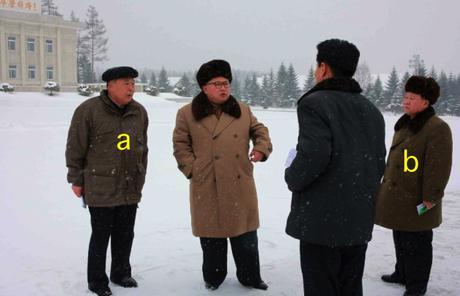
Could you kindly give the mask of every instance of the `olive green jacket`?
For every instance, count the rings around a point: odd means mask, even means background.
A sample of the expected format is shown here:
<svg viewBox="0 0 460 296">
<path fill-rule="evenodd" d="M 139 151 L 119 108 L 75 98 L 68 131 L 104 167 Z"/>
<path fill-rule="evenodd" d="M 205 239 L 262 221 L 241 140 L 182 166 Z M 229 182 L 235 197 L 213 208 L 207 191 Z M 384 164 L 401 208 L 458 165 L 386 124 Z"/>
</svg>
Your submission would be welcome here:
<svg viewBox="0 0 460 296">
<path fill-rule="evenodd" d="M 452 161 L 452 136 L 448 124 L 434 114 L 433 109 L 418 114 L 412 121 L 403 116 L 396 125 L 396 130 L 388 158 L 383 180 L 378 194 L 376 218 L 376 224 L 390 229 L 402 231 L 423 231 L 432 229 L 439 226 L 442 221 L 442 199 L 444 195 L 444 191 L 449 179 Z M 419 216 L 416 207 L 424 201 L 429 201 L 437 206 Z M 416 157 L 419 166 L 416 168 L 416 162 L 412 157 Z M 406 168 L 414 172 L 404 171 L 406 159 Z"/>
<path fill-rule="evenodd" d="M 133 100 L 123 109 L 116 106 L 107 95 L 107 91 L 102 91 L 100 96 L 89 99 L 84 102 L 75 110 L 69 130 L 65 155 L 68 172 L 67 178 L 68 182 L 84 188 L 84 194 L 87 205 L 95 207 L 106 207 L 138 203 L 141 198 L 141 192 L 144 184 L 147 165 L 147 156 L 148 152 L 147 139 L 148 117 L 146 110 L 141 104 Z"/>
</svg>

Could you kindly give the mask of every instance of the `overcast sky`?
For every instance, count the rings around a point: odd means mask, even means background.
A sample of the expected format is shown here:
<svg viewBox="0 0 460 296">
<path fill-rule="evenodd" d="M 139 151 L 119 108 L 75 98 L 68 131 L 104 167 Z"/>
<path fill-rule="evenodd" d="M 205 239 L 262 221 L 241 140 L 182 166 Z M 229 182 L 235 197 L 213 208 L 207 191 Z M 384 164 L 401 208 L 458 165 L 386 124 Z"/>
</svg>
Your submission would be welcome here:
<svg viewBox="0 0 460 296">
<path fill-rule="evenodd" d="M 224 58 L 237 69 L 269 71 L 271 67 L 276 71 L 281 62 L 293 63 L 299 74 L 304 74 L 315 62 L 317 42 L 331 38 L 341 38 L 353 42 L 361 51 L 361 61 L 366 61 L 373 73 L 389 73 L 394 65 L 400 73 L 405 71 L 413 54 L 420 54 L 429 69 L 432 65 L 447 72 L 460 73 L 460 0 L 431 1 L 425 0 L 325 0 L 321 1 L 301 0 L 234 0 L 228 1 L 206 0 L 92 0 L 55 0 L 60 12 L 68 19 L 72 9 L 80 19 L 85 19 L 87 7 L 91 5 L 95 6 L 108 31 L 110 60 L 103 66 L 122 65 L 131 65 L 141 69 L 145 67 L 159 69 L 163 66 L 180 71 L 195 70 L 204 62 L 216 58 Z"/>
</svg>

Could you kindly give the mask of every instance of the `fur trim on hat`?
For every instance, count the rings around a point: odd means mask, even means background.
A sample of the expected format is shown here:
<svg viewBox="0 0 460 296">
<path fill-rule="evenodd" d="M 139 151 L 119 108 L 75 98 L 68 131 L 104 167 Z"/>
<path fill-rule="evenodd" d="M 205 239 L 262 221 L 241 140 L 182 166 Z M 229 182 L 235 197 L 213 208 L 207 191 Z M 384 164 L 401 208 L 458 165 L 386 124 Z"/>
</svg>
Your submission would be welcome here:
<svg viewBox="0 0 460 296">
<path fill-rule="evenodd" d="M 430 105 L 434 105 L 437 101 L 440 95 L 440 88 L 437 82 L 433 78 L 429 77 L 428 78 L 421 76 L 411 76 L 408 80 L 405 85 L 405 92 L 409 92 L 417 94 L 421 96 L 425 99 L 429 101 Z"/>
<path fill-rule="evenodd" d="M 216 77 L 223 77 L 229 80 L 230 84 L 232 80 L 232 76 L 230 64 L 224 60 L 211 60 L 200 67 L 196 75 L 196 78 L 199 86 L 202 87 L 211 80 Z"/>
</svg>

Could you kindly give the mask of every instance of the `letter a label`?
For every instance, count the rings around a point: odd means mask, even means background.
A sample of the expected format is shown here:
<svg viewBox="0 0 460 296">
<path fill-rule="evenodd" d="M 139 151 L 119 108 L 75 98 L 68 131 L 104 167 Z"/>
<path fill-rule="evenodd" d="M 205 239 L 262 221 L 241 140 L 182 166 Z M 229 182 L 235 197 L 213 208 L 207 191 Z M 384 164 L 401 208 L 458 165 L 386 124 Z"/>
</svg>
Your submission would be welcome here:
<svg viewBox="0 0 460 296">
<path fill-rule="evenodd" d="M 122 151 L 125 150 L 130 150 L 130 137 L 128 134 L 122 133 L 124 134 L 119 134 L 117 138 L 120 139 L 124 138 L 124 140 L 119 141 L 117 145 L 118 150 Z"/>
<path fill-rule="evenodd" d="M 408 153 L 406 148 L 404 151 L 404 172 L 408 172 L 412 173 L 416 171 L 417 171 L 418 167 L 418 159 L 414 156 L 408 156 Z M 411 170 L 408 166 L 408 161 L 409 159 L 413 159 L 415 164 L 414 168 L 412 169 Z"/>
</svg>

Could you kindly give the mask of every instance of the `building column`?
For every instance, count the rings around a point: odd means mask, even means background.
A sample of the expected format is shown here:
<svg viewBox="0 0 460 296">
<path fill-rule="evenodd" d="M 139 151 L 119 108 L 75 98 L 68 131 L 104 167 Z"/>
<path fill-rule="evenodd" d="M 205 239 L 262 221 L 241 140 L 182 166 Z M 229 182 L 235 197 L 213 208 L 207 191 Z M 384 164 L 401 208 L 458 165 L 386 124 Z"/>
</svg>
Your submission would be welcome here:
<svg viewBox="0 0 460 296">
<path fill-rule="evenodd" d="M 21 72 L 21 78 L 22 83 L 21 86 L 26 86 L 27 74 L 26 55 L 26 41 L 24 29 L 24 24 L 20 23 L 20 38 L 21 62 L 21 66 L 20 64 Z"/>
<path fill-rule="evenodd" d="M 45 65 L 45 40 L 43 27 L 44 26 L 40 25 L 39 40 L 39 44 L 40 56 L 39 60 L 40 70 L 40 81 L 41 87 L 43 87 L 47 79 Z"/>
<path fill-rule="evenodd" d="M 1 65 L 0 74 L 0 82 L 7 82 L 8 77 L 7 74 L 8 64 L 7 66 L 6 60 L 7 42 L 6 37 L 4 31 L 4 21 L 0 20 L 0 67 Z"/>
<path fill-rule="evenodd" d="M 62 77 L 61 68 L 62 64 L 61 43 L 61 30 L 58 26 L 56 29 L 57 40 L 56 49 L 57 53 L 56 70 L 57 83 L 62 87 Z"/>
</svg>

